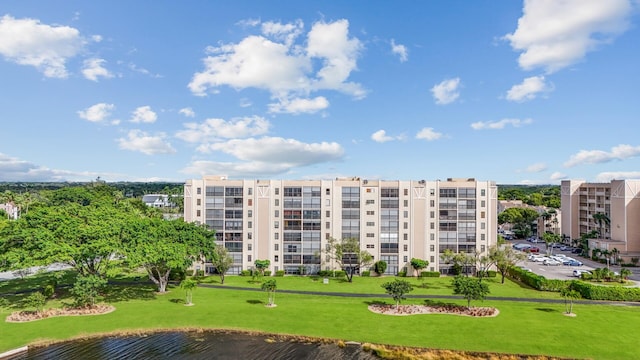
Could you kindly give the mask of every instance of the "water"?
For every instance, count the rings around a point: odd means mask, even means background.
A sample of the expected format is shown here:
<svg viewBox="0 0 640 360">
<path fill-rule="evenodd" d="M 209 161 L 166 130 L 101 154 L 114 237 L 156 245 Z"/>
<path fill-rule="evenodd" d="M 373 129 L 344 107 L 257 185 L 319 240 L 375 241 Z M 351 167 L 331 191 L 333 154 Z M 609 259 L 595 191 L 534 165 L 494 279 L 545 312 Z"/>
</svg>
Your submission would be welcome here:
<svg viewBox="0 0 640 360">
<path fill-rule="evenodd" d="M 284 340 L 268 341 L 271 337 L 263 335 L 252 335 L 241 333 L 202 332 L 168 332 L 137 336 L 114 336 L 64 342 L 41 348 L 35 348 L 11 358 L 11 360 L 60 359 L 187 359 L 217 359 L 221 360 L 250 359 L 279 359 L 347 360 L 372 360 L 378 358 L 371 354 L 363 351 L 359 346 L 351 345 L 341 348 L 335 344 L 303 343 Z"/>
</svg>

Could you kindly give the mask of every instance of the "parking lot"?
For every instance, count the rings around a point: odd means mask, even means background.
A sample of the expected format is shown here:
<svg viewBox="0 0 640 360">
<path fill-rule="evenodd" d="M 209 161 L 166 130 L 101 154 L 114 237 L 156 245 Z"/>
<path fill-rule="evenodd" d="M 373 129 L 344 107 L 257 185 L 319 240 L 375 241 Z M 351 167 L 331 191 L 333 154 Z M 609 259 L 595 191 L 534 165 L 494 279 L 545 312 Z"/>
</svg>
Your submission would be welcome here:
<svg viewBox="0 0 640 360">
<path fill-rule="evenodd" d="M 525 267 L 535 273 L 543 276 L 549 279 L 560 279 L 564 280 L 571 279 L 575 279 L 572 271 L 577 269 L 590 271 L 599 268 L 605 267 L 606 265 L 591 260 L 574 254 L 569 250 L 562 251 L 557 248 L 553 248 L 553 255 L 562 254 L 579 261 L 584 264 L 581 266 L 571 266 L 565 265 L 549 266 L 545 265 L 540 262 L 535 262 L 527 260 L 521 261 L 517 265 Z M 633 273 L 630 277 L 631 280 L 640 281 L 640 269 L 633 268 L 629 268 Z M 547 254 L 545 243 L 539 243 L 534 245 L 540 248 L 540 254 Z M 620 271 L 620 266 L 610 266 L 611 271 Z M 524 241 L 518 241 L 511 244 L 514 245 L 519 243 L 524 244 L 528 243 Z"/>
</svg>

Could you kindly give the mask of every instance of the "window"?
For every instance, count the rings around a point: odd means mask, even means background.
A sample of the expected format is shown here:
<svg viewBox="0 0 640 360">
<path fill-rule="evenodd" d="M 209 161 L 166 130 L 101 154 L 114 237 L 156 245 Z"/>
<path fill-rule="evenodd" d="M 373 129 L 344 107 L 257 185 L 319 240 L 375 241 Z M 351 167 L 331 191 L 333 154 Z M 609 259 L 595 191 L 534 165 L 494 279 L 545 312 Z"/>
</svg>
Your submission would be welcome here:
<svg viewBox="0 0 640 360">
<path fill-rule="evenodd" d="M 403 203 L 404 207 L 408 207 L 408 200 L 404 200 Z"/>
<path fill-rule="evenodd" d="M 403 240 L 406 240 L 404 241 L 408 240 L 408 234 L 406 233 L 404 234 L 403 235 Z"/>
<path fill-rule="evenodd" d="M 403 245 L 403 251 L 406 251 L 404 252 L 408 251 L 408 245 L 404 244 L 406 245 Z"/>
<path fill-rule="evenodd" d="M 279 255 L 274 255 L 274 262 L 279 262 Z"/>
<path fill-rule="evenodd" d="M 326 195 L 330 195 L 330 190 L 328 187 L 326 190 Z"/>
<path fill-rule="evenodd" d="M 274 190 L 274 194 L 277 195 L 279 195 L 279 188 L 275 188 Z"/>
<path fill-rule="evenodd" d="M 486 225 L 483 221 L 481 224 L 481 229 L 484 230 Z"/>
<path fill-rule="evenodd" d="M 196 203 L 199 207 L 201 204 L 201 199 L 197 199 Z"/>
<path fill-rule="evenodd" d="M 279 244 L 275 243 L 277 244 L 274 244 L 274 251 L 279 251 Z"/>
<path fill-rule="evenodd" d="M 200 195 L 202 191 L 203 190 L 199 187 L 198 186 L 196 193 L 198 194 L 196 195 Z"/>
<path fill-rule="evenodd" d="M 481 207 L 485 207 L 486 205 L 486 204 L 485 200 L 482 200 L 481 203 Z"/>
<path fill-rule="evenodd" d="M 485 189 L 481 189 L 481 196 L 485 196 Z"/>
<path fill-rule="evenodd" d="M 371 199 L 367 199 L 369 200 L 366 200 L 365 204 L 367 205 L 371 205 L 375 204 L 375 200 Z"/>
<path fill-rule="evenodd" d="M 330 222 L 326 222 L 325 224 L 325 228 L 328 229 L 330 229 Z"/>
<path fill-rule="evenodd" d="M 375 226 L 375 222 L 366 222 L 366 226 Z"/>
<path fill-rule="evenodd" d="M 375 245 L 373 244 L 367 244 L 366 247 L 368 249 L 374 249 L 375 247 Z"/>
<path fill-rule="evenodd" d="M 252 234 L 253 233 L 249 232 L 247 234 L 247 239 L 252 239 Z M 249 244 L 249 248 L 251 245 L 252 244 Z M 248 249 L 250 250 L 252 249 Z"/>
<path fill-rule="evenodd" d="M 248 228 L 252 228 L 252 221 L 248 221 L 247 226 Z"/>
<path fill-rule="evenodd" d="M 433 245 L 430 245 L 430 250 L 431 252 L 435 251 L 435 245 L 431 244 Z"/>
<path fill-rule="evenodd" d="M 274 233 L 274 240 L 279 240 L 279 233 L 275 232 L 277 233 Z"/>
<path fill-rule="evenodd" d="M 274 221 L 274 228 L 277 229 L 279 228 L 279 221 Z"/>
<path fill-rule="evenodd" d="M 327 210 L 325 213 L 325 217 L 330 217 L 330 211 Z"/>
<path fill-rule="evenodd" d="M 484 219 L 485 217 L 485 211 L 481 211 L 481 218 Z"/>
<path fill-rule="evenodd" d="M 486 248 L 485 245 L 481 245 L 481 252 L 485 252 Z"/>
<path fill-rule="evenodd" d="M 485 238 L 485 234 L 481 234 L 481 240 L 483 240 L 484 242 Z"/>
<path fill-rule="evenodd" d="M 430 235 L 430 239 L 431 241 L 435 240 L 435 236 L 432 232 Z"/>
<path fill-rule="evenodd" d="M 434 256 L 430 256 L 430 263 L 432 263 L 436 260 L 434 260 Z"/>
<path fill-rule="evenodd" d="M 248 251 L 252 251 L 252 244 L 250 243 L 247 244 L 247 249 Z"/>
<path fill-rule="evenodd" d="M 406 229 L 408 229 L 408 222 L 404 222 L 403 224 L 403 228 Z"/>
<path fill-rule="evenodd" d="M 252 262 L 252 255 L 247 255 L 247 260 L 248 262 Z"/>
<path fill-rule="evenodd" d="M 435 190 L 434 189 L 430 189 L 430 195 L 433 196 L 435 195 Z"/>
<path fill-rule="evenodd" d="M 404 211 L 403 214 L 404 218 L 408 218 L 408 211 Z"/>
<path fill-rule="evenodd" d="M 405 255 L 403 258 L 403 261 L 406 262 L 408 261 L 408 256 Z"/>
<path fill-rule="evenodd" d="M 199 217 L 201 216 L 201 210 L 197 210 L 196 212 L 196 216 Z"/>
<path fill-rule="evenodd" d="M 325 204 L 327 207 L 330 206 L 330 199 L 326 199 Z"/>
<path fill-rule="evenodd" d="M 371 193 L 372 191 L 372 189 L 371 188 L 367 188 L 366 191 L 367 193 Z"/>
<path fill-rule="evenodd" d="M 247 213 L 247 217 L 250 218 L 252 217 L 252 210 L 248 210 Z"/>
<path fill-rule="evenodd" d="M 280 214 L 280 211 L 279 210 L 275 210 L 274 213 L 274 217 L 278 218 Z"/>
<path fill-rule="evenodd" d="M 408 191 L 410 191 L 408 189 L 404 189 L 403 192 L 405 196 L 408 196 L 409 195 Z"/>
<path fill-rule="evenodd" d="M 252 195 L 252 192 L 253 188 L 248 188 L 247 191 L 247 195 Z"/>
<path fill-rule="evenodd" d="M 374 238 L 375 236 L 375 234 L 373 233 L 367 233 L 366 236 L 368 238 Z"/>
<path fill-rule="evenodd" d="M 252 199 L 248 199 L 248 203 L 247 201 L 248 206 L 252 206 Z"/>
<path fill-rule="evenodd" d="M 436 223 L 432 222 L 430 224 L 430 229 L 433 229 L 431 230 L 435 229 L 435 224 Z"/>
<path fill-rule="evenodd" d="M 435 205 L 435 201 L 434 200 L 430 200 L 430 207 L 434 207 Z"/>
<path fill-rule="evenodd" d="M 375 211 L 367 211 L 366 214 L 369 215 L 375 215 Z"/>
<path fill-rule="evenodd" d="M 430 211 L 430 218 L 433 218 L 431 219 L 435 218 L 435 212 L 434 211 Z"/>
<path fill-rule="evenodd" d="M 275 199 L 274 202 L 274 206 L 279 206 L 279 199 Z"/>
</svg>

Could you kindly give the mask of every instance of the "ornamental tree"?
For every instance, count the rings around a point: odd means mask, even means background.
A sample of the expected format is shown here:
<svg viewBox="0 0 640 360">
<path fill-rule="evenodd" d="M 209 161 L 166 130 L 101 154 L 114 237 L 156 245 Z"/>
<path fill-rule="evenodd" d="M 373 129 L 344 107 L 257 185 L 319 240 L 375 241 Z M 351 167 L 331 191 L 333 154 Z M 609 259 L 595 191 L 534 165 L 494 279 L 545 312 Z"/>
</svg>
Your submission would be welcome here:
<svg viewBox="0 0 640 360">
<path fill-rule="evenodd" d="M 396 312 L 398 308 L 400 301 L 405 299 L 404 295 L 412 291 L 413 287 L 408 281 L 404 280 L 399 280 L 397 279 L 391 282 L 387 282 L 381 285 L 385 290 L 387 294 L 391 295 L 396 303 Z"/>
</svg>

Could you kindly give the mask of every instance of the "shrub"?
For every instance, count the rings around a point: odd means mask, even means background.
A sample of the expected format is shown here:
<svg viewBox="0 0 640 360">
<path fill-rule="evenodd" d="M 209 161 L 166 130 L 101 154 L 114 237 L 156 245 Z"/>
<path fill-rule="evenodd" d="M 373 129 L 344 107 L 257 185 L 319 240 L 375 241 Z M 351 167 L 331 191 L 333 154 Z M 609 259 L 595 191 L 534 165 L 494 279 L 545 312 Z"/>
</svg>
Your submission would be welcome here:
<svg viewBox="0 0 640 360">
<path fill-rule="evenodd" d="M 333 277 L 338 278 L 342 278 L 346 276 L 346 272 L 342 270 L 338 270 L 337 272 L 336 270 L 334 274 L 333 272 Z"/>
<path fill-rule="evenodd" d="M 387 268 L 387 264 L 385 261 L 381 260 L 380 260 L 374 263 L 374 271 L 379 274 L 381 275 L 384 274 Z"/>
<path fill-rule="evenodd" d="M 440 277 L 440 272 L 434 271 L 424 271 L 420 273 L 420 277 Z"/>
<path fill-rule="evenodd" d="M 204 270 L 197 270 L 196 272 L 196 276 L 199 277 L 204 277 Z"/>
<path fill-rule="evenodd" d="M 172 269 L 169 276 L 169 280 L 174 281 L 181 281 L 185 279 L 187 275 L 192 277 L 193 273 L 193 270 L 187 270 L 175 268 L 173 269 Z"/>
<path fill-rule="evenodd" d="M 361 274 L 362 277 L 369 277 L 370 275 L 370 271 L 362 271 Z"/>
<path fill-rule="evenodd" d="M 264 276 L 271 276 L 272 272 L 269 270 L 265 270 L 264 272 Z"/>
<path fill-rule="evenodd" d="M 318 271 L 318 276 L 323 277 L 330 277 L 331 275 L 331 271 L 327 270 L 322 270 Z"/>
<path fill-rule="evenodd" d="M 279 270 L 275 272 L 275 276 L 278 277 L 283 277 L 285 275 L 285 271 L 283 270 Z"/>
<path fill-rule="evenodd" d="M 486 273 L 487 277 L 493 278 L 497 277 L 497 272 L 493 270 L 488 270 Z"/>
<path fill-rule="evenodd" d="M 74 303 L 75 307 L 86 307 L 95 305 L 99 297 L 100 290 L 107 285 L 107 280 L 103 278 L 93 275 L 78 277 L 70 292 L 74 299 Z"/>
<path fill-rule="evenodd" d="M 398 277 L 406 277 L 406 271 L 402 270 L 403 271 L 399 271 L 397 274 Z"/>
<path fill-rule="evenodd" d="M 35 311 L 39 313 L 42 312 L 47 301 L 47 298 L 40 292 L 35 292 L 25 299 L 25 301 L 26 305 L 35 308 Z"/>
<path fill-rule="evenodd" d="M 242 270 L 240 274 L 242 276 L 252 276 L 252 271 L 250 270 Z"/>
<path fill-rule="evenodd" d="M 640 288 L 627 288 L 619 286 L 601 286 L 589 284 L 589 283 L 575 281 L 570 285 L 573 289 L 580 293 L 583 298 L 594 300 L 617 301 L 625 301 L 636 302 L 640 301 Z"/>
<path fill-rule="evenodd" d="M 51 284 L 47 284 L 43 289 L 42 293 L 45 297 L 45 298 L 49 299 L 53 297 L 55 293 L 55 286 Z"/>
<path fill-rule="evenodd" d="M 185 275 L 188 276 L 193 276 L 194 274 L 194 270 L 190 269 L 189 269 L 185 271 Z"/>
</svg>

